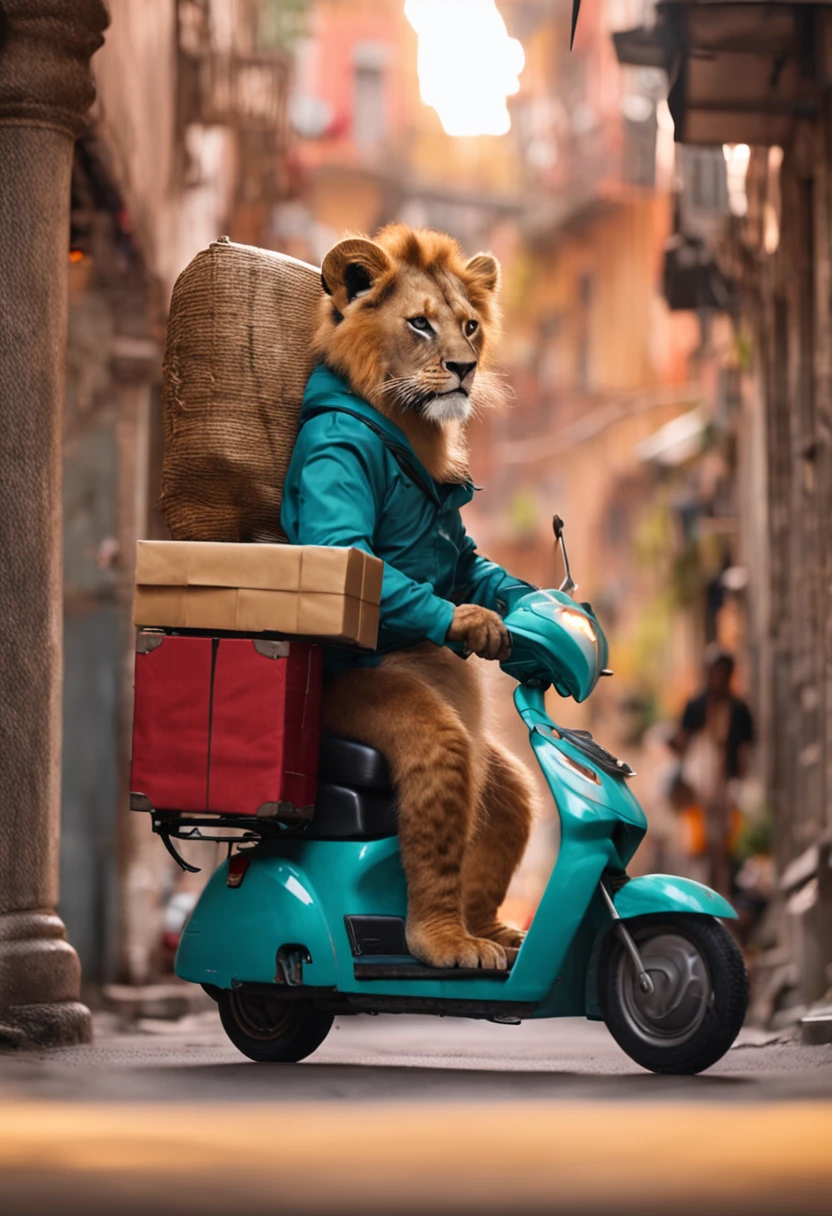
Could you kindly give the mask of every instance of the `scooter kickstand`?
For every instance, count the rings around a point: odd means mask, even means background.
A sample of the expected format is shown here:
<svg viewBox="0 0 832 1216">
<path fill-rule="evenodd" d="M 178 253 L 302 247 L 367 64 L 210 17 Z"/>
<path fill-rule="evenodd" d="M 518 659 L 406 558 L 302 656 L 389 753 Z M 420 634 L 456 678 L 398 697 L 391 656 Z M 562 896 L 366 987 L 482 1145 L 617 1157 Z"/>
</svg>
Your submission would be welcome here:
<svg viewBox="0 0 832 1216">
<path fill-rule="evenodd" d="M 646 971 L 639 950 L 617 911 L 612 898 L 602 880 L 599 885 L 609 912 L 613 921 L 615 931 L 631 958 L 636 970 L 640 989 L 646 996 L 654 993 L 654 983 Z"/>
</svg>

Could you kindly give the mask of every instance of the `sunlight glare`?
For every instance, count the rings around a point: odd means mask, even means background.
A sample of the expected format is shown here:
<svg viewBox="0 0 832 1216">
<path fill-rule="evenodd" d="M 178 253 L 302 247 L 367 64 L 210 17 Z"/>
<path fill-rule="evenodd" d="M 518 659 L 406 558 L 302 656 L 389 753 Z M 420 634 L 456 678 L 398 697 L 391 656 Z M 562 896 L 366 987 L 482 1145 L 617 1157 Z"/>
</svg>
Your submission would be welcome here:
<svg viewBox="0 0 832 1216">
<path fill-rule="evenodd" d="M 424 103 L 436 109 L 445 131 L 453 136 L 502 135 L 511 129 L 506 97 L 517 93 L 525 58 L 521 43 L 509 35 L 495 0 L 405 0 L 405 15 L 418 34 L 418 69 L 421 96 Z"/>
<path fill-rule="evenodd" d="M 750 149 L 748 145 L 742 144 L 725 144 L 722 149 L 726 163 L 727 187 L 729 198 L 729 209 L 732 215 L 742 218 L 747 214 L 747 204 L 746 181 L 750 158 Z"/>
</svg>

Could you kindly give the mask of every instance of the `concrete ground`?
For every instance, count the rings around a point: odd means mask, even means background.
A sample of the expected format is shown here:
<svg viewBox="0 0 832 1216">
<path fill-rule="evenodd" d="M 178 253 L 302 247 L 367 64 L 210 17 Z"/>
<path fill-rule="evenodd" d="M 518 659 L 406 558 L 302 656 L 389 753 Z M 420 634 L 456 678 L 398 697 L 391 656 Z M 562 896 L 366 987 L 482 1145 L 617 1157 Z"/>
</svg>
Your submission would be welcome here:
<svg viewBox="0 0 832 1216">
<path fill-rule="evenodd" d="M 392 1017 L 341 1019 L 317 1054 L 298 1066 L 264 1066 L 247 1062 L 226 1042 L 213 1011 L 175 1024 L 146 1022 L 127 1035 L 102 1021 L 94 1046 L 56 1052 L 0 1054 L 0 1210 L 4 1216 L 28 1216 L 50 1210 L 92 1216 L 197 1212 L 489 1212 L 680 1213 L 710 1203 L 718 1213 L 832 1213 L 832 1046 L 811 1047 L 747 1031 L 719 1065 L 698 1078 L 663 1078 L 644 1073 L 618 1049 L 603 1026 L 579 1021 L 527 1023 L 517 1027 L 467 1021 Z"/>
</svg>

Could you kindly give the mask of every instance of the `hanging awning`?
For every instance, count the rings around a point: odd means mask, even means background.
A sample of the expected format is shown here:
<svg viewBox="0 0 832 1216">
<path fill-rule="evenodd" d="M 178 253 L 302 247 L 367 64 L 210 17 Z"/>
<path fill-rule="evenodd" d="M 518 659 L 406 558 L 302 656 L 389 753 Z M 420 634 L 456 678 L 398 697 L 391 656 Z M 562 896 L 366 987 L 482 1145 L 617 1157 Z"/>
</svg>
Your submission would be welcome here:
<svg viewBox="0 0 832 1216">
<path fill-rule="evenodd" d="M 785 145 L 793 135 L 796 120 L 817 115 L 825 84 L 819 64 L 818 52 L 831 0 L 812 5 L 783 0 L 775 3 L 746 0 L 663 0 L 657 7 L 654 27 L 623 31 L 613 36 L 620 62 L 665 67 L 670 85 L 668 100 L 678 142 L 705 145 L 740 143 L 751 145 Z"/>
</svg>

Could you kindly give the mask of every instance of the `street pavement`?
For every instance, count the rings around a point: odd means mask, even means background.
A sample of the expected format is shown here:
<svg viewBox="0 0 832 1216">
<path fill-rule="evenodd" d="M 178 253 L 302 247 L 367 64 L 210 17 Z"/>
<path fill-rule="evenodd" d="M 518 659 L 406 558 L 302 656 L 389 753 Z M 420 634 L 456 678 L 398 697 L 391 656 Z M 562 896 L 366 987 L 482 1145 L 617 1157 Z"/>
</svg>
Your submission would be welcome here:
<svg viewBox="0 0 832 1216">
<path fill-rule="evenodd" d="M 339 1020 L 319 1052 L 299 1066 L 265 1066 L 247 1062 L 226 1042 L 213 1011 L 176 1023 L 144 1022 L 127 1035 L 102 1020 L 94 1046 L 49 1053 L 0 1054 L 0 1214 L 22 1216 L 48 1211 L 96 1216 L 198 1212 L 464 1213 L 701 1213 L 704 1204 L 726 1213 L 832 1213 L 832 1046 L 807 1047 L 781 1037 L 745 1032 L 723 1061 L 700 1078 L 663 1078 L 644 1073 L 619 1050 L 602 1025 L 573 1020 L 504 1026 L 450 1019 L 363 1017 Z"/>
</svg>

